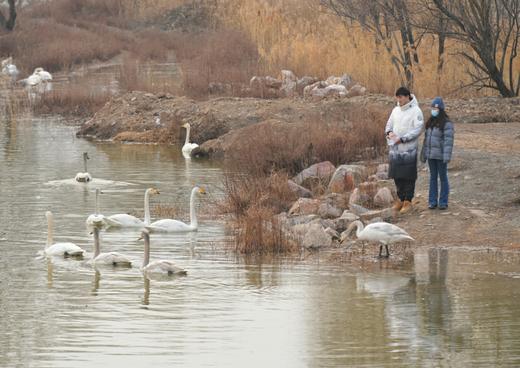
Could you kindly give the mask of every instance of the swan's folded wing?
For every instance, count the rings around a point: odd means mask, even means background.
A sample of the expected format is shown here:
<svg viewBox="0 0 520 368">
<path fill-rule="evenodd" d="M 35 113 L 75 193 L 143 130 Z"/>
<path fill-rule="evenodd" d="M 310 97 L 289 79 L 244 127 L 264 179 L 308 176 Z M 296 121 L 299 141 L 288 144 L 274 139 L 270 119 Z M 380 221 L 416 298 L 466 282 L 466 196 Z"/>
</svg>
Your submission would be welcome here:
<svg viewBox="0 0 520 368">
<path fill-rule="evenodd" d="M 379 222 L 377 223 L 371 224 L 369 225 L 370 231 L 379 232 L 382 234 L 385 234 L 391 236 L 408 236 L 409 238 L 409 235 L 406 231 L 395 225 L 389 223 Z"/>
<path fill-rule="evenodd" d="M 120 265 L 131 266 L 132 261 L 129 258 L 122 254 L 115 252 L 111 252 L 107 253 L 102 253 L 97 256 L 94 261 L 97 264 L 116 265 Z"/>
<path fill-rule="evenodd" d="M 109 226 L 120 227 L 140 227 L 144 226 L 144 222 L 134 216 L 126 214 L 114 214 L 116 215 L 107 216 L 106 221 Z"/>
</svg>

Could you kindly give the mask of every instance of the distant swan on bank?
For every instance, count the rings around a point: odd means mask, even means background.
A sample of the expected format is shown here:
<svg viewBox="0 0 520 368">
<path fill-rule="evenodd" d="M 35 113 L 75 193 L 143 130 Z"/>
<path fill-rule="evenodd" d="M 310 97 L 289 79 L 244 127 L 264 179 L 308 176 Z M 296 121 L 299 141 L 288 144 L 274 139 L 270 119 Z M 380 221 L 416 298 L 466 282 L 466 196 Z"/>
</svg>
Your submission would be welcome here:
<svg viewBox="0 0 520 368">
<path fill-rule="evenodd" d="M 186 159 L 191 157 L 191 153 L 195 148 L 199 147 L 199 145 L 195 143 L 191 143 L 189 142 L 190 136 L 190 125 L 188 122 L 181 126 L 186 129 L 186 137 L 184 146 L 182 147 L 182 151 L 183 155 Z"/>
<path fill-rule="evenodd" d="M 142 227 L 150 224 L 151 220 L 150 216 L 149 201 L 149 195 L 156 195 L 160 194 L 159 190 L 155 188 L 149 188 L 145 191 L 144 202 L 144 222 L 138 218 L 134 216 L 127 214 L 117 214 L 109 216 L 105 218 L 106 223 L 111 227 Z"/>
<path fill-rule="evenodd" d="M 348 236 L 355 227 L 356 229 L 356 234 L 358 239 L 366 241 L 380 242 L 379 257 L 382 257 L 382 247 L 385 246 L 386 253 L 385 257 L 389 257 L 388 245 L 397 242 L 406 240 L 415 241 L 406 231 L 395 225 L 384 222 L 371 223 L 365 227 L 361 221 L 357 220 L 350 224 L 345 233 Z"/>
<path fill-rule="evenodd" d="M 145 229 L 142 233 L 142 237 L 144 240 L 144 256 L 143 261 L 142 270 L 144 274 L 151 274 L 156 273 L 172 275 L 186 275 L 187 271 L 175 265 L 173 261 L 167 260 L 157 260 L 150 263 L 150 236 L 149 231 Z"/>
<path fill-rule="evenodd" d="M 11 83 L 14 84 L 18 78 L 19 72 L 16 66 L 12 62 L 12 57 L 8 57 L 10 58 L 5 59 L 1 62 L 2 72 L 5 75 L 9 76 L 11 79 Z"/>
<path fill-rule="evenodd" d="M 205 189 L 197 186 L 196 186 L 191 190 L 190 201 L 190 225 L 178 220 L 168 219 L 162 219 L 145 226 L 151 233 L 156 232 L 185 232 L 196 231 L 198 228 L 198 223 L 196 214 L 194 201 L 196 194 L 200 194 L 205 195 L 206 193 Z"/>
<path fill-rule="evenodd" d="M 45 71 L 42 67 L 39 67 L 34 70 L 33 75 L 37 75 L 40 76 L 40 77 L 43 82 L 48 82 L 53 80 L 52 76 L 49 72 Z"/>
<path fill-rule="evenodd" d="M 84 250 L 75 244 L 70 242 L 54 243 L 53 245 L 53 215 L 51 211 L 47 211 L 45 215 L 46 215 L 48 228 L 47 231 L 47 242 L 44 251 L 45 254 L 49 256 L 83 256 Z"/>
<path fill-rule="evenodd" d="M 93 230 L 94 238 L 94 253 L 92 261 L 91 259 L 92 264 L 97 265 L 107 265 L 125 267 L 130 267 L 132 263 L 127 257 L 121 254 L 116 252 L 100 253 L 100 228 L 96 226 Z"/>
<path fill-rule="evenodd" d="M 92 177 L 91 176 L 88 172 L 87 167 L 87 160 L 90 159 L 87 152 L 84 152 L 83 154 L 84 168 L 84 172 L 78 172 L 75 177 L 75 180 L 78 182 L 88 182 L 92 181 Z"/>
<path fill-rule="evenodd" d="M 103 215 L 99 213 L 99 196 L 102 192 L 97 188 L 95 191 L 95 213 L 88 216 L 86 223 L 87 226 L 92 227 L 96 226 L 97 227 L 101 226 L 101 227 L 106 225 L 106 217 Z"/>
</svg>

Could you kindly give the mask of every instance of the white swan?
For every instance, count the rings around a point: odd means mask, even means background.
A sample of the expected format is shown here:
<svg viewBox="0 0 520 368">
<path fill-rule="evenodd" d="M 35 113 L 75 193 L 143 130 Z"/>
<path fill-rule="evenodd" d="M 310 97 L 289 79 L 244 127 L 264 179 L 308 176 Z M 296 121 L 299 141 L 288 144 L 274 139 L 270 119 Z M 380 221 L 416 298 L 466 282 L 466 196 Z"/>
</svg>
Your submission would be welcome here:
<svg viewBox="0 0 520 368">
<path fill-rule="evenodd" d="M 19 72 L 16 66 L 17 65 L 12 64 L 12 57 L 3 60 L 1 64 L 2 68 L 2 73 L 5 75 L 9 76 L 11 79 L 11 83 L 14 83 L 17 79 Z"/>
<path fill-rule="evenodd" d="M 195 143 L 191 143 L 189 142 L 190 134 L 190 125 L 188 122 L 181 126 L 183 127 L 187 130 L 186 135 L 185 143 L 182 149 L 183 156 L 186 158 L 190 158 L 192 150 L 198 147 L 199 147 L 199 145 Z"/>
<path fill-rule="evenodd" d="M 142 231 L 142 236 L 144 240 L 144 256 L 143 261 L 142 270 L 144 274 L 154 273 L 158 273 L 172 275 L 186 275 L 187 271 L 175 265 L 172 261 L 168 260 L 157 260 L 150 263 L 150 235 L 147 229 Z"/>
<path fill-rule="evenodd" d="M 386 253 L 386 257 L 389 257 L 388 244 L 406 240 L 414 240 L 406 231 L 395 225 L 384 222 L 371 223 L 365 227 L 361 221 L 357 220 L 350 224 L 346 231 L 342 235 L 342 241 L 352 232 L 353 228 L 357 227 L 356 234 L 358 239 L 366 241 L 380 242 L 379 257 L 382 257 L 382 247 L 385 246 Z"/>
<path fill-rule="evenodd" d="M 93 265 L 106 265 L 127 267 L 131 267 L 132 261 L 125 256 L 121 254 L 116 252 L 100 253 L 100 237 L 99 233 L 100 231 L 99 227 L 94 227 L 93 231 L 94 237 L 94 255 L 91 261 Z"/>
<path fill-rule="evenodd" d="M 49 256 L 83 256 L 84 250 L 75 244 L 70 242 L 56 243 L 53 244 L 53 215 L 51 211 L 47 211 L 45 215 L 46 215 L 48 227 L 47 243 L 44 250 L 44 253 Z"/>
<path fill-rule="evenodd" d="M 91 176 L 88 172 L 87 167 L 87 160 L 90 159 L 87 152 L 84 152 L 83 154 L 84 166 L 84 172 L 78 172 L 75 177 L 75 180 L 78 182 L 88 182 L 92 181 L 92 177 Z"/>
<path fill-rule="evenodd" d="M 142 227 L 146 225 L 149 225 L 151 221 L 150 217 L 149 200 L 149 195 L 156 195 L 160 194 L 159 190 L 155 188 L 149 188 L 145 191 L 144 202 L 144 222 L 138 218 L 134 216 L 127 214 L 117 214 L 106 217 L 105 220 L 108 226 L 113 227 Z"/>
<path fill-rule="evenodd" d="M 88 216 L 88 217 L 86 221 L 86 225 L 89 227 L 101 227 L 106 225 L 107 224 L 105 216 L 99 213 L 99 194 L 103 193 L 99 190 L 101 189 L 96 189 L 95 192 L 95 213 Z"/>
<path fill-rule="evenodd" d="M 41 79 L 44 82 L 48 82 L 52 80 L 53 79 L 51 74 L 43 69 L 42 67 L 39 67 L 34 70 L 33 75 L 38 75 Z"/>
<path fill-rule="evenodd" d="M 188 232 L 197 230 L 198 226 L 194 202 L 195 197 L 196 193 L 204 195 L 206 194 L 206 189 L 196 186 L 191 190 L 190 201 L 190 225 L 178 220 L 168 219 L 162 219 L 145 226 L 150 232 Z"/>
</svg>

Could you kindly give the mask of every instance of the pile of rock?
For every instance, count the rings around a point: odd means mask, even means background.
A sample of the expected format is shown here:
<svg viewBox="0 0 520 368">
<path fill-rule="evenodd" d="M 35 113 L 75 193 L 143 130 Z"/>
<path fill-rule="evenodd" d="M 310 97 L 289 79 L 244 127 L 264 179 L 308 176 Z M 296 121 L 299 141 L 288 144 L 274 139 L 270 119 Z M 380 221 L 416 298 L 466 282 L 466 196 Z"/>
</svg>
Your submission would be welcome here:
<svg viewBox="0 0 520 368">
<path fill-rule="evenodd" d="M 250 81 L 250 90 L 251 94 L 264 98 L 289 97 L 302 96 L 308 98 L 320 99 L 328 97 L 351 97 L 363 95 L 367 94 L 367 89 L 359 84 L 354 82 L 350 76 L 346 74 L 340 77 L 332 76 L 321 82 L 318 78 L 307 76 L 299 78 L 290 70 L 282 70 L 279 78 L 275 78 L 270 76 L 254 76 Z"/>
<path fill-rule="evenodd" d="M 305 248 L 318 248 L 331 246 L 339 243 L 340 239 L 345 237 L 347 228 L 353 221 L 360 220 L 366 223 L 377 221 L 389 221 L 394 216 L 390 207 L 394 201 L 395 195 L 392 183 L 387 178 L 388 164 L 379 165 L 375 173 L 369 176 L 369 169 L 363 165 L 341 165 L 336 167 L 328 161 L 315 164 L 304 170 L 289 181 L 289 186 L 299 197 L 287 213 L 282 213 L 276 216 L 286 235 L 296 240 Z M 327 189 L 324 195 L 313 199 L 312 190 L 317 184 L 324 185 Z"/>
</svg>

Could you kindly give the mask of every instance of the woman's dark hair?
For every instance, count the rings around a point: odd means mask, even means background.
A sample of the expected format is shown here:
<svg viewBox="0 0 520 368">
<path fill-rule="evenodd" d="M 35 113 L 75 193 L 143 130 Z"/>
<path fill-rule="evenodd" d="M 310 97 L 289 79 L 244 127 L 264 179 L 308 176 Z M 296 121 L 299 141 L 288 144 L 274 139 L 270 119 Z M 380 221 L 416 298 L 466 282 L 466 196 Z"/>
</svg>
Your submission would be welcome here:
<svg viewBox="0 0 520 368">
<path fill-rule="evenodd" d="M 405 87 L 401 87 L 396 90 L 395 96 L 406 96 L 410 97 L 411 95 L 411 94 L 410 90 Z"/>
<path fill-rule="evenodd" d="M 449 117 L 445 111 L 444 109 L 439 109 L 439 113 L 437 117 L 429 116 L 431 117 L 427 120 L 425 128 L 427 129 L 436 127 L 443 131 L 445 127 L 445 123 L 449 121 Z"/>
</svg>

